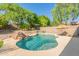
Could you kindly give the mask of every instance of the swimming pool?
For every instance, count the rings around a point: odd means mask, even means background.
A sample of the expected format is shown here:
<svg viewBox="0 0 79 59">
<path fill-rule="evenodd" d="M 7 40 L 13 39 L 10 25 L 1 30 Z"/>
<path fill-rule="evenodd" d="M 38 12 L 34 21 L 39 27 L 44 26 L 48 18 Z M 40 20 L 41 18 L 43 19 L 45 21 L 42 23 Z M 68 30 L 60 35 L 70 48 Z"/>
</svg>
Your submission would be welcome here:
<svg viewBox="0 0 79 59">
<path fill-rule="evenodd" d="M 24 38 L 17 42 L 16 45 L 21 48 L 23 49 L 35 51 L 42 50 L 47 50 L 53 48 L 55 48 L 58 44 L 56 40 L 56 37 L 54 35 L 50 35 L 46 34 L 48 35 L 41 34 L 37 34 L 37 35 L 26 37 L 28 38 Z"/>
</svg>

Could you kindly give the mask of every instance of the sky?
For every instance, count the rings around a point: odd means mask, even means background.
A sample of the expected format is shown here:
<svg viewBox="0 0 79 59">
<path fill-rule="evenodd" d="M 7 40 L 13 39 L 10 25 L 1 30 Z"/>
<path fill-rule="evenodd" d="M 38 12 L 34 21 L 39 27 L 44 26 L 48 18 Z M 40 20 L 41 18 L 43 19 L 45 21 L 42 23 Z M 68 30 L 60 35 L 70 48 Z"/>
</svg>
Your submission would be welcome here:
<svg viewBox="0 0 79 59">
<path fill-rule="evenodd" d="M 51 3 L 23 3 L 19 4 L 20 6 L 29 10 L 37 14 L 38 16 L 43 15 L 48 16 L 51 21 L 53 20 L 52 14 L 51 13 L 51 9 L 54 8 L 55 4 Z"/>
</svg>

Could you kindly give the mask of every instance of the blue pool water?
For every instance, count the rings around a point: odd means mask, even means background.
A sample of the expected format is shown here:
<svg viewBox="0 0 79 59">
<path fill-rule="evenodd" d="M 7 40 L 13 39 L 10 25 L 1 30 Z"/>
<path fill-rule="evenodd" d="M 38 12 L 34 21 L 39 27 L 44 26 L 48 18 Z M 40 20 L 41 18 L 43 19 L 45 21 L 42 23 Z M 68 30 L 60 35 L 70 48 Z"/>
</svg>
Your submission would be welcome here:
<svg viewBox="0 0 79 59">
<path fill-rule="evenodd" d="M 17 46 L 24 49 L 29 50 L 34 50 L 32 51 L 36 50 L 34 51 L 39 50 L 45 50 L 56 47 L 58 44 L 56 40 L 56 37 L 52 35 L 47 35 L 37 34 L 39 35 L 31 36 L 30 36 L 26 38 L 24 38 L 16 43 Z"/>
</svg>

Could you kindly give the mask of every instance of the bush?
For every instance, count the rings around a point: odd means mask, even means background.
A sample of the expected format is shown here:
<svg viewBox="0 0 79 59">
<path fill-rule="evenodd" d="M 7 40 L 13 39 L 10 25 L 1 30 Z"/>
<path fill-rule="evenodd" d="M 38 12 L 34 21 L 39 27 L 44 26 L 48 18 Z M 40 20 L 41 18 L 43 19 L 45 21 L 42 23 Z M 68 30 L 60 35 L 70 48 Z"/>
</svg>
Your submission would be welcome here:
<svg viewBox="0 0 79 59">
<path fill-rule="evenodd" d="M 29 24 L 20 24 L 20 29 L 29 29 Z"/>
<path fill-rule="evenodd" d="M 4 42 L 5 41 L 0 40 L 0 48 L 3 46 Z"/>
</svg>

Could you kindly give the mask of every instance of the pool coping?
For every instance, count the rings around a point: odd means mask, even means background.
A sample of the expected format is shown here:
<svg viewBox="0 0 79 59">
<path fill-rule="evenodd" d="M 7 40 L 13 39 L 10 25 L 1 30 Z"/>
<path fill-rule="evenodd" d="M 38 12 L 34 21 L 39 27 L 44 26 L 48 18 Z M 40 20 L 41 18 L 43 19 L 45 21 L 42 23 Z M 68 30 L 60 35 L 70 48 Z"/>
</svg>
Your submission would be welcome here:
<svg viewBox="0 0 79 59">
<path fill-rule="evenodd" d="M 72 37 L 65 36 L 61 36 L 54 34 L 51 34 L 56 36 L 58 37 L 56 39 L 58 43 L 58 46 L 54 48 L 48 50 L 36 51 L 30 51 L 22 49 L 17 47 L 15 43 L 15 46 L 19 49 L 12 51 L 1 54 L 0 55 L 4 55 L 13 56 L 19 55 L 28 56 L 59 56 L 63 50 L 69 42 L 70 41 Z M 7 40 L 15 40 L 11 38 L 10 38 Z M 42 33 L 45 34 L 50 34 L 52 33 Z M 18 41 L 13 41 L 16 42 Z M 11 43 L 13 43 L 12 41 Z"/>
</svg>

